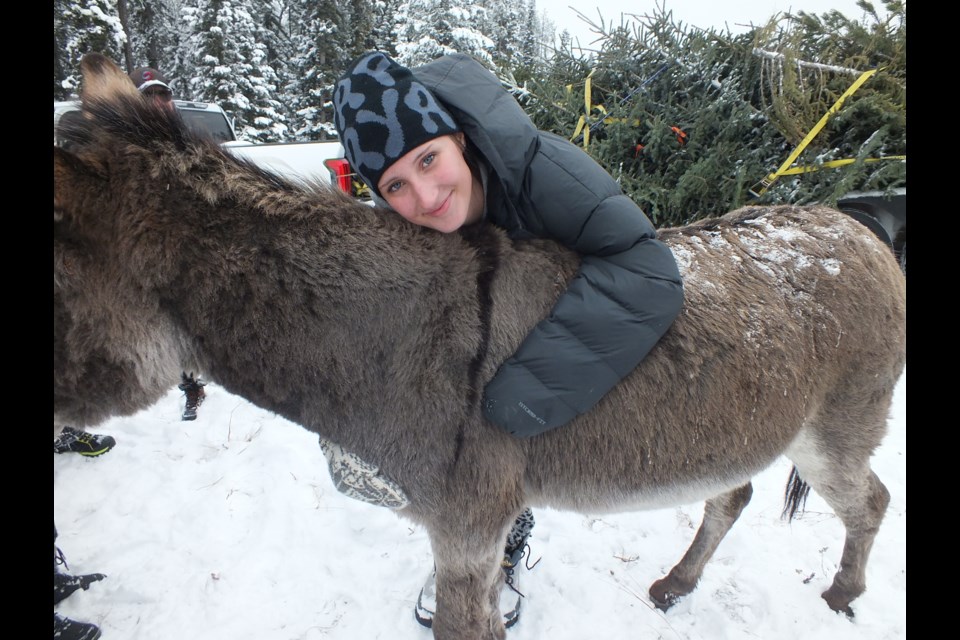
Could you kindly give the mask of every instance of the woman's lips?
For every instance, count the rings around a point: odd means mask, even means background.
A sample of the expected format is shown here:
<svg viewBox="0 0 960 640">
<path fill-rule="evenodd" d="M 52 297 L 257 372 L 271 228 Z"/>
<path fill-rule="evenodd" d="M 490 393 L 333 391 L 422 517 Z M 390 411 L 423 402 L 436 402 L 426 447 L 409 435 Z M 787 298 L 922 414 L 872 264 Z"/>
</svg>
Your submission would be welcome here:
<svg viewBox="0 0 960 640">
<path fill-rule="evenodd" d="M 451 202 L 452 194 L 447 196 L 447 197 L 439 207 L 432 211 L 428 212 L 424 215 L 431 217 L 438 217 L 444 215 L 447 211 Z"/>
</svg>

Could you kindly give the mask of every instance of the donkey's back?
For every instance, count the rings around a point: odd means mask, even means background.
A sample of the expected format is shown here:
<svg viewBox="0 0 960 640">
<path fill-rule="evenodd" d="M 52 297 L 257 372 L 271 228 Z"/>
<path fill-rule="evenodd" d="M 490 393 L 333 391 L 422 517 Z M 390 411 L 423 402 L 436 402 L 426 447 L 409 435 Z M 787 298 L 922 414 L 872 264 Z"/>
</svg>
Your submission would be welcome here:
<svg viewBox="0 0 960 640">
<path fill-rule="evenodd" d="M 704 520 L 696 540 L 679 564 L 649 590 L 654 602 L 664 609 L 693 589 L 708 559 L 751 497 L 750 479 L 784 454 L 796 465 L 788 485 L 787 511 L 791 517 L 811 486 L 829 503 L 848 530 L 840 571 L 824 597 L 832 608 L 852 615 L 849 603 L 864 591 L 864 565 L 890 496 L 869 467 L 870 456 L 882 440 L 895 387 L 905 367 L 906 281 L 889 247 L 851 217 L 828 207 L 747 207 L 719 218 L 661 232 L 677 258 L 685 282 L 686 308 L 648 358 L 589 414 L 568 427 L 527 443 L 526 486 L 529 502 L 589 511 L 661 507 L 707 499 Z"/>
<path fill-rule="evenodd" d="M 851 217 L 828 207 L 746 207 L 720 218 L 662 231 L 661 236 L 674 252 L 684 278 L 686 300 L 683 312 L 650 355 L 591 412 L 572 425 L 530 442 L 526 478 L 534 500 L 580 509 L 622 509 L 625 501 L 645 509 L 697 501 L 743 484 L 781 455 L 788 454 L 812 482 L 820 451 L 866 462 L 882 438 L 892 394 L 905 365 L 905 280 L 889 248 Z M 570 451 L 580 461 L 570 465 Z"/>
</svg>

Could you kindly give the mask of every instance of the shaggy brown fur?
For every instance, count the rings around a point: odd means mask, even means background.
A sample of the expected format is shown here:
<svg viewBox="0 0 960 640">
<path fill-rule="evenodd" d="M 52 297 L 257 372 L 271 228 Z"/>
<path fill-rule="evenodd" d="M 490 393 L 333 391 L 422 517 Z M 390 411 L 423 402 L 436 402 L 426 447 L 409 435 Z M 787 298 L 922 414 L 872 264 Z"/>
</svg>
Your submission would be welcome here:
<svg viewBox="0 0 960 640">
<path fill-rule="evenodd" d="M 401 514 L 425 525 L 435 553 L 439 601 L 434 636 L 458 640 L 504 638 L 496 603 L 503 540 L 510 523 L 525 505 L 589 511 L 655 508 L 708 499 L 701 531 L 680 564 L 651 588 L 651 598 L 664 608 L 694 588 L 704 565 L 750 498 L 750 478 L 785 454 L 837 513 L 848 531 L 840 571 L 824 597 L 831 608 L 843 612 L 864 591 L 864 565 L 889 497 L 868 463 L 883 436 L 894 386 L 905 366 L 905 280 L 890 251 L 859 223 L 825 207 L 748 207 L 716 219 L 661 232 L 678 259 L 685 280 L 686 308 L 653 352 L 592 411 L 567 426 L 530 439 L 516 439 L 482 420 L 479 402 L 482 387 L 552 304 L 577 269 L 577 256 L 551 242 L 513 243 L 489 225 L 448 236 L 425 230 L 327 189 L 301 190 L 229 156 L 211 142 L 194 139 L 178 119 L 143 101 L 122 72 L 100 55 L 83 60 L 87 144 L 73 154 L 54 148 L 54 419 L 84 426 L 148 407 L 169 390 L 172 374 L 198 369 L 225 388 L 352 450 L 401 484 L 412 502 Z"/>
</svg>

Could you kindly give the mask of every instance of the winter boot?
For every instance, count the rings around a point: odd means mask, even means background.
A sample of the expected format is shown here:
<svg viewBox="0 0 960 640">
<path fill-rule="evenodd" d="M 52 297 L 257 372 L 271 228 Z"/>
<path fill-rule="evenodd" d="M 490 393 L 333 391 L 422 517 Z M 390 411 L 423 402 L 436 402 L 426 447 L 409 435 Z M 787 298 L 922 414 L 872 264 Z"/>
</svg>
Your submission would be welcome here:
<svg viewBox="0 0 960 640">
<path fill-rule="evenodd" d="M 70 427 L 64 427 L 61 433 L 54 442 L 54 451 L 59 454 L 73 452 L 90 457 L 98 456 L 107 452 L 115 446 L 116 442 L 112 436 L 106 435 L 97 435 L 74 429 Z"/>
<path fill-rule="evenodd" d="M 87 590 L 93 582 L 102 580 L 107 576 L 98 573 L 75 576 L 63 573 L 54 573 L 54 606 L 79 589 Z"/>
<path fill-rule="evenodd" d="M 53 636 L 54 640 L 96 640 L 101 638 L 101 631 L 95 624 L 78 622 L 58 615 L 55 611 L 54 616 L 54 627 Z"/>
<path fill-rule="evenodd" d="M 195 420 L 197 416 L 197 409 L 205 398 L 205 392 L 203 388 L 205 383 L 194 377 L 193 372 L 188 377 L 186 372 L 182 372 L 181 376 L 182 382 L 177 386 L 180 390 L 184 391 L 186 398 L 184 411 L 182 415 L 182 420 L 185 421 Z"/>
<path fill-rule="evenodd" d="M 503 615 L 505 628 L 509 628 L 518 622 L 522 595 L 519 589 L 520 574 L 536 565 L 528 566 L 520 560 L 529 554 L 528 538 L 535 523 L 531 509 L 526 509 L 517 519 L 507 537 L 502 566 L 504 574 L 504 586 L 500 595 L 500 610 Z M 415 618 L 422 625 L 430 629 L 436 609 L 436 572 L 434 568 L 421 591 L 415 609 Z"/>
<path fill-rule="evenodd" d="M 500 594 L 500 609 L 504 616 L 505 627 L 509 628 L 517 622 L 519 617 L 521 602 L 524 595 L 520 590 L 520 584 L 521 574 L 534 567 L 539 560 L 528 566 L 527 560 L 521 561 L 529 556 L 529 547 L 528 540 L 535 522 L 532 512 L 529 508 L 524 510 L 515 522 L 511 530 L 508 534 L 502 566 L 504 574 L 504 586 Z"/>
<path fill-rule="evenodd" d="M 59 565 L 63 565 L 67 569 L 69 569 L 62 551 L 56 546 L 57 531 L 54 524 L 54 604 L 55 606 L 79 589 L 87 590 L 93 582 L 102 580 L 107 576 L 99 573 L 87 574 L 76 576 L 60 572 Z"/>
</svg>

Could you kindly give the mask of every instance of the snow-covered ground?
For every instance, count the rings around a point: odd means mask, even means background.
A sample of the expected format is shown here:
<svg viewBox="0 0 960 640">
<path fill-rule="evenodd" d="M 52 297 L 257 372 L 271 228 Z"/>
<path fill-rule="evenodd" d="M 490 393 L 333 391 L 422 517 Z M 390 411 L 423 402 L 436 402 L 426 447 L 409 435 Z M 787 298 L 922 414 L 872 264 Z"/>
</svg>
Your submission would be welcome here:
<svg viewBox="0 0 960 640">
<path fill-rule="evenodd" d="M 114 435 L 118 446 L 100 458 L 87 459 L 75 454 L 54 455 L 54 518 L 71 573 L 103 572 L 109 577 L 61 603 L 59 613 L 101 625 L 104 640 L 308 640 L 427 639 L 431 633 L 414 622 L 412 607 L 432 561 L 425 532 L 387 510 L 347 499 L 334 489 L 314 435 L 210 384 L 196 422 L 180 421 L 183 399 L 176 387 L 154 407 L 131 417 L 113 419 L 90 431 Z M 754 498 L 708 565 L 698 589 L 665 614 L 652 607 L 645 594 L 651 582 L 665 574 L 690 544 L 702 514 L 702 503 L 639 513 L 597 515 L 538 510 L 531 543 L 533 558 L 543 558 L 523 579 L 520 590 L 526 593 L 520 622 L 507 633 L 510 640 L 658 639 L 707 640 L 774 639 L 889 640 L 906 638 L 906 374 L 898 386 L 887 439 L 875 455 L 873 467 L 893 496 L 867 568 L 867 592 L 852 604 L 857 617 L 852 621 L 829 610 L 820 597 L 836 571 L 843 543 L 842 525 L 818 496 L 811 494 L 804 517 L 789 524 L 779 519 L 789 464 L 784 458 L 754 480 Z"/>
</svg>

